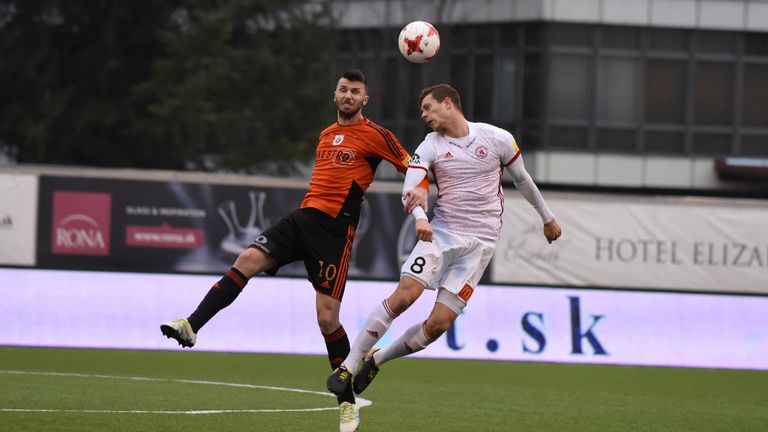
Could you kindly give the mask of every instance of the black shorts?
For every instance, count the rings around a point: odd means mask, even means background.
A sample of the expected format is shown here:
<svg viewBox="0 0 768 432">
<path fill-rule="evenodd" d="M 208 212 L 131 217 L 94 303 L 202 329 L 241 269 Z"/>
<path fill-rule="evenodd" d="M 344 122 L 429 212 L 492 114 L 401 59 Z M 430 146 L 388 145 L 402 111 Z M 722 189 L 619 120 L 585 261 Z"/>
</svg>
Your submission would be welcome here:
<svg viewBox="0 0 768 432">
<path fill-rule="evenodd" d="M 309 279 L 316 290 L 339 300 L 343 297 L 349 265 L 349 259 L 356 228 L 353 219 L 341 215 L 336 218 L 313 208 L 306 208 L 293 211 L 266 230 L 251 243 L 250 247 L 259 248 L 277 262 L 277 266 L 266 272 L 271 275 L 275 275 L 281 266 L 300 260 L 304 262 Z"/>
</svg>

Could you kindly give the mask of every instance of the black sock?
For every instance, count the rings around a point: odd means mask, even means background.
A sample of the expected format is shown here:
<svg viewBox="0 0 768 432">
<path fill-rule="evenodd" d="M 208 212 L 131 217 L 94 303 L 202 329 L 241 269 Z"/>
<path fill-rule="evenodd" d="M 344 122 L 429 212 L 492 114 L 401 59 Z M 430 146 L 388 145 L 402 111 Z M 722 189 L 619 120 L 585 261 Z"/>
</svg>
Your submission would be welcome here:
<svg viewBox="0 0 768 432">
<path fill-rule="evenodd" d="M 229 305 L 235 300 L 247 283 L 248 279 L 236 268 L 232 267 L 218 282 L 216 282 L 206 295 L 197 308 L 187 319 L 195 333 L 211 319 L 215 314 Z"/>
<path fill-rule="evenodd" d="M 337 330 L 328 335 L 324 335 L 328 356 L 332 371 L 339 367 L 350 352 L 350 345 L 349 340 L 343 326 L 340 326 Z M 341 396 L 337 396 L 338 403 L 346 402 L 355 403 L 355 398 L 352 390 L 352 386 L 350 385 Z"/>
</svg>

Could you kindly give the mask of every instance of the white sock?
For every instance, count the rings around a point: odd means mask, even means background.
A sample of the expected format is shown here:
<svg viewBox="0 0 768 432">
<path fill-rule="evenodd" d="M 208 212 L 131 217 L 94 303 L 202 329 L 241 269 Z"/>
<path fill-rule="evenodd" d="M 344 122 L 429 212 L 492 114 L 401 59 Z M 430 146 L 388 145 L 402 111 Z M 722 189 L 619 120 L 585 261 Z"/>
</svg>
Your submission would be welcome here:
<svg viewBox="0 0 768 432">
<path fill-rule="evenodd" d="M 343 364 L 349 371 L 356 372 L 362 359 L 367 353 L 378 341 L 386 333 L 396 316 L 391 310 L 384 300 L 374 308 L 367 318 L 360 332 L 356 337 L 350 349 L 350 353 L 344 361 Z"/>
<path fill-rule="evenodd" d="M 413 326 L 408 329 L 395 341 L 375 353 L 374 360 L 378 366 L 390 360 L 401 357 L 420 351 L 436 340 L 428 337 L 425 332 L 424 327 L 425 323 L 423 322 Z"/>
</svg>

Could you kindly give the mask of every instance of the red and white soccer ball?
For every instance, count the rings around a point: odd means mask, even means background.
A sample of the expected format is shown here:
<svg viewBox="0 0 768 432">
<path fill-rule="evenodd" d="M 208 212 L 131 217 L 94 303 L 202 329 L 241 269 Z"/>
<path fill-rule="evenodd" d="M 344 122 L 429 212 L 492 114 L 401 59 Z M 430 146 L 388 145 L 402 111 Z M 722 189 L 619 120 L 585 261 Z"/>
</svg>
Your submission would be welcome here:
<svg viewBox="0 0 768 432">
<path fill-rule="evenodd" d="M 408 61 L 416 63 L 425 63 L 431 60 L 438 54 L 440 46 L 440 38 L 438 32 L 432 24 L 422 21 L 414 21 L 404 26 L 400 33 L 398 40 L 398 46 L 401 53 Z"/>
</svg>

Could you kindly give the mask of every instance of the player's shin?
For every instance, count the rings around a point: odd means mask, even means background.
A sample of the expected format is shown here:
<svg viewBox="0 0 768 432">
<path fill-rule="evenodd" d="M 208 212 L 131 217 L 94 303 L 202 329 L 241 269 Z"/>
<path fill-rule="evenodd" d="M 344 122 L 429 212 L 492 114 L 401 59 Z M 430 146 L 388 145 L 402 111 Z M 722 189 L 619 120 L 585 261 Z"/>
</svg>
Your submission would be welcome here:
<svg viewBox="0 0 768 432">
<path fill-rule="evenodd" d="M 356 337 L 349 354 L 344 362 L 346 368 L 354 373 L 358 368 L 361 360 L 366 354 L 378 341 L 387 332 L 393 321 L 398 316 L 390 309 L 385 299 L 373 309 L 366 320 L 360 332 Z"/>
<path fill-rule="evenodd" d="M 194 332 L 198 332 L 200 328 L 206 324 L 216 313 L 228 306 L 234 301 L 248 282 L 248 278 L 233 266 L 208 292 L 197 308 L 187 319 Z"/>
<path fill-rule="evenodd" d="M 329 360 L 332 370 L 336 370 L 341 365 L 343 360 L 350 354 L 350 346 L 348 337 L 343 327 L 341 325 L 337 330 L 327 335 L 323 334 L 325 341 Z M 351 386 L 347 386 L 343 391 L 337 394 L 337 400 L 340 404 L 343 402 L 355 403 L 354 395 L 352 391 Z"/>
<path fill-rule="evenodd" d="M 376 365 L 380 365 L 390 360 L 401 357 L 423 350 L 430 344 L 436 340 L 429 337 L 424 329 L 425 323 L 419 323 L 409 328 L 397 339 L 385 347 L 375 353 L 374 357 Z"/>
</svg>

